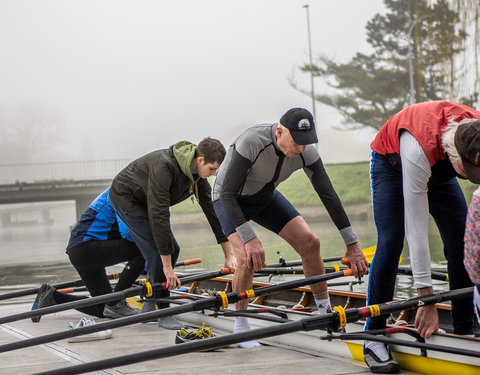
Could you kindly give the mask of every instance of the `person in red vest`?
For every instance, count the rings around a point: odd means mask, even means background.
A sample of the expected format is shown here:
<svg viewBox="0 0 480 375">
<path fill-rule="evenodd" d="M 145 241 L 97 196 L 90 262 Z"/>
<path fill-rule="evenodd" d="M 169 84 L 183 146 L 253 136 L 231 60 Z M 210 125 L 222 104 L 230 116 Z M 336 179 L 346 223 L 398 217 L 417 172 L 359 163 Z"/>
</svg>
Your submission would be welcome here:
<svg viewBox="0 0 480 375">
<path fill-rule="evenodd" d="M 465 178 L 476 184 L 480 183 L 480 112 L 465 105 L 447 101 L 434 101 L 411 105 L 394 115 L 382 127 L 371 144 L 372 152 L 370 170 L 374 220 L 377 231 L 377 248 L 370 267 L 367 301 L 368 305 L 391 301 L 393 297 L 398 264 L 403 247 L 405 236 L 408 243 L 414 284 L 419 296 L 433 293 L 431 278 L 431 264 L 428 237 L 429 213 L 433 218 L 438 228 L 444 245 L 444 253 L 448 263 L 450 289 L 457 289 L 473 285 L 463 265 L 464 251 L 464 236 L 467 207 L 465 199 L 456 177 Z M 399 372 L 398 364 L 393 360 L 388 346 L 374 341 L 366 341 L 364 345 L 364 358 L 372 372 L 392 373 Z M 471 298 L 452 300 L 453 334 L 473 335 L 473 307 Z M 438 315 L 435 306 L 423 306 L 418 309 L 415 320 L 415 326 L 422 337 L 428 338 L 439 328 Z M 385 328 L 387 315 L 367 319 L 365 330 Z"/>
</svg>

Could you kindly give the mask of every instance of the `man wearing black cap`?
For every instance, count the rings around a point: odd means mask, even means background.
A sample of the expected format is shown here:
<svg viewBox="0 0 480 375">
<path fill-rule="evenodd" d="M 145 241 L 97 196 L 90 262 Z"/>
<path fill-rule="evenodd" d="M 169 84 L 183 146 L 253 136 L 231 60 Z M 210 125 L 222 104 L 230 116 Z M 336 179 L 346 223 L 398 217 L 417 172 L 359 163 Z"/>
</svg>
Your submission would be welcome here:
<svg viewBox="0 0 480 375">
<path fill-rule="evenodd" d="M 464 236 L 467 207 L 464 196 L 456 177 L 467 178 L 474 183 L 480 183 L 480 112 L 464 105 L 447 101 L 434 101 L 410 105 L 395 115 L 383 125 L 371 145 L 372 153 L 370 168 L 374 219 L 377 230 L 377 247 L 370 269 L 367 302 L 368 306 L 389 301 L 393 298 L 399 258 L 406 238 L 408 243 L 414 283 L 419 296 L 433 293 L 431 277 L 431 263 L 428 236 L 429 213 L 433 218 L 438 228 L 444 245 L 444 253 L 447 259 L 450 289 L 457 289 L 472 285 L 463 263 Z M 364 358 L 372 372 L 393 373 L 399 370 L 398 365 L 392 358 L 388 347 L 381 343 L 366 341 L 364 347 Z M 473 310 L 471 298 L 452 300 L 453 333 L 467 335 L 473 334 Z M 438 328 L 438 314 L 434 305 L 419 308 L 416 314 L 415 326 L 422 337 L 430 337 Z M 367 319 L 365 330 L 381 329 L 386 327 L 386 315 Z"/>
<path fill-rule="evenodd" d="M 261 243 L 250 224 L 250 219 L 277 234 L 291 245 L 301 256 L 306 277 L 326 273 L 320 253 L 320 243 L 318 238 L 293 206 L 276 188 L 280 182 L 284 181 L 296 170 L 303 168 L 339 231 L 347 247 L 345 257 L 349 258 L 351 266 L 356 276 L 363 275 L 367 270 L 368 264 L 362 252 L 355 234 L 339 199 L 326 173 L 319 155 L 313 144 L 318 142 L 313 118 L 309 111 L 302 108 L 292 108 L 283 115 L 278 123 L 259 125 L 249 128 L 234 141 L 228 149 L 225 159 L 218 172 L 212 191 L 214 207 L 225 234 L 235 249 L 237 261 L 237 269 L 234 275 L 233 286 L 235 292 L 251 289 L 253 273 L 263 267 L 265 260 L 265 254 Z M 325 282 L 311 285 L 320 312 L 326 312 L 329 307 L 329 299 Z M 249 330 L 248 320 L 243 317 L 236 317 L 234 332 L 240 332 Z M 242 301 L 236 304 L 237 311 L 246 309 L 248 301 Z M 255 341 L 240 343 L 239 347 L 253 347 L 259 344 Z"/>
</svg>

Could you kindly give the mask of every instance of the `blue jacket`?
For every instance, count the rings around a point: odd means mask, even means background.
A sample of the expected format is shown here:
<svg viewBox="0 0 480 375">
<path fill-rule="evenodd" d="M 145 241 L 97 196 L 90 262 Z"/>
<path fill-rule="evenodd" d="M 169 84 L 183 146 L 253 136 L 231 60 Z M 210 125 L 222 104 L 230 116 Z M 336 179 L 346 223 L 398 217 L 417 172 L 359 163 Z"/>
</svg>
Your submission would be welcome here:
<svg viewBox="0 0 480 375">
<path fill-rule="evenodd" d="M 108 240 L 125 239 L 134 243 L 134 241 L 124 222 L 118 217 L 110 203 L 109 192 L 110 186 L 95 199 L 81 216 L 79 221 L 73 228 L 67 248 L 67 252 L 71 248 L 80 244 L 86 241 L 97 240 Z"/>
</svg>

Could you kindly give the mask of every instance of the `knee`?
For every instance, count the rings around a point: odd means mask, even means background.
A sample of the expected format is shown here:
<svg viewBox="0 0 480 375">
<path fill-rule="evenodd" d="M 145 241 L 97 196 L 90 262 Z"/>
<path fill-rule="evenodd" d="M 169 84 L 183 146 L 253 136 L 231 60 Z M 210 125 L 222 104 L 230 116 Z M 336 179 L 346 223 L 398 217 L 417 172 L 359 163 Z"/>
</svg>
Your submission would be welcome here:
<svg viewBox="0 0 480 375">
<path fill-rule="evenodd" d="M 320 241 L 317 235 L 312 232 L 308 235 L 304 237 L 301 242 L 300 246 L 297 250 L 298 253 L 302 256 L 310 256 L 315 255 L 320 253 Z"/>
</svg>

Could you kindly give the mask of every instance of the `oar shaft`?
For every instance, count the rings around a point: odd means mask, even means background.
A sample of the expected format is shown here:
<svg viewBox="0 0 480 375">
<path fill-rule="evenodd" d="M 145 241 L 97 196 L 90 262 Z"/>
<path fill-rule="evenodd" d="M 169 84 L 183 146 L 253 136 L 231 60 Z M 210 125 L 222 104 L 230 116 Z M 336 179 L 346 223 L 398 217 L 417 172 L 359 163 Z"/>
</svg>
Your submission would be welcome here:
<svg viewBox="0 0 480 375">
<path fill-rule="evenodd" d="M 179 355 L 223 346 L 250 340 L 255 340 L 303 330 L 308 331 L 325 328 L 338 329 L 340 320 L 337 312 L 304 318 L 298 321 L 284 323 L 277 325 L 224 336 L 211 338 L 143 352 L 101 360 L 69 367 L 43 372 L 36 375 L 63 375 L 76 374 L 116 367 L 155 359 Z M 394 302 L 390 304 L 384 304 L 359 308 L 353 308 L 345 310 L 346 322 L 352 322 L 366 316 L 376 316 L 376 311 L 381 314 L 415 307 L 421 303 L 426 304 L 432 304 L 455 298 L 461 298 L 472 293 L 473 288 L 466 288 L 428 296 L 418 297 L 410 300 Z M 75 330 L 85 330 L 96 326 L 87 326 Z M 142 315 L 154 314 L 153 311 Z M 129 317 L 117 320 L 123 320 L 133 318 Z"/>
<path fill-rule="evenodd" d="M 0 295 L 0 300 L 4 300 L 19 297 L 21 297 L 38 293 L 39 289 L 39 287 L 35 287 L 37 288 L 30 288 L 28 289 L 11 292 Z M 51 285 L 57 289 L 58 289 L 81 286 L 84 284 L 82 280 L 75 280 L 73 281 L 65 282 Z"/>
<path fill-rule="evenodd" d="M 163 317 L 192 311 L 196 311 L 214 308 L 218 308 L 222 306 L 222 298 L 218 295 L 208 298 L 195 301 L 191 303 L 173 307 L 166 308 L 150 312 L 121 318 L 108 322 L 104 322 L 67 331 L 60 332 L 49 335 L 32 338 L 0 346 L 0 352 L 8 351 L 59 340 L 67 338 L 104 330 L 156 319 Z M 315 283 L 328 280 L 333 278 L 353 274 L 350 269 L 345 271 L 329 274 L 320 275 L 308 278 L 293 280 L 288 282 L 270 286 L 262 287 L 255 290 L 255 296 L 270 294 L 277 291 Z M 226 294 L 228 303 L 233 303 L 243 300 L 248 299 L 246 292 L 233 292 Z M 20 318 L 23 319 L 26 313 L 22 313 Z M 45 310 L 51 308 L 48 307 L 40 310 Z M 4 323 L 0 319 L 0 324 Z M 67 304 L 57 305 L 60 306 Z"/>
<path fill-rule="evenodd" d="M 99 296 L 79 300 L 50 306 L 38 309 L 3 317 L 0 317 L 0 324 L 10 323 L 11 322 L 38 316 L 41 316 L 71 309 L 76 309 L 80 308 L 108 302 L 137 295 L 144 291 L 144 286 L 138 286 L 121 291 Z M 151 286 L 156 289 L 162 288 L 161 284 L 155 284 Z"/>
<path fill-rule="evenodd" d="M 11 292 L 0 295 L 0 300 L 12 299 L 13 298 L 21 297 L 38 293 L 40 287 L 35 287 L 37 288 L 32 288 Z M 56 290 L 60 289 L 83 286 L 84 284 L 83 280 L 78 280 L 70 281 L 61 283 L 53 284 L 52 285 Z M 201 258 L 196 258 L 194 259 L 186 260 L 175 264 L 175 267 L 199 263 L 201 262 Z M 114 273 L 112 274 L 108 274 L 107 276 L 109 280 L 116 279 L 120 278 L 118 273 Z"/>
<path fill-rule="evenodd" d="M 245 341 L 280 335 L 302 330 L 302 321 L 297 321 L 293 322 L 289 322 L 274 326 L 244 332 L 206 339 L 148 351 L 106 359 L 64 368 L 57 369 L 39 373 L 36 375 L 64 375 L 77 374 L 137 363 L 150 360 L 179 355 L 202 350 L 225 346 Z"/>
<path fill-rule="evenodd" d="M 437 280 L 443 281 L 447 281 L 449 280 L 448 275 L 448 273 L 437 271 L 431 271 L 431 278 Z M 399 268 L 398 266 L 398 272 L 407 275 L 413 275 L 413 273 L 412 269 L 408 267 L 404 267 L 400 266 Z"/>
</svg>

